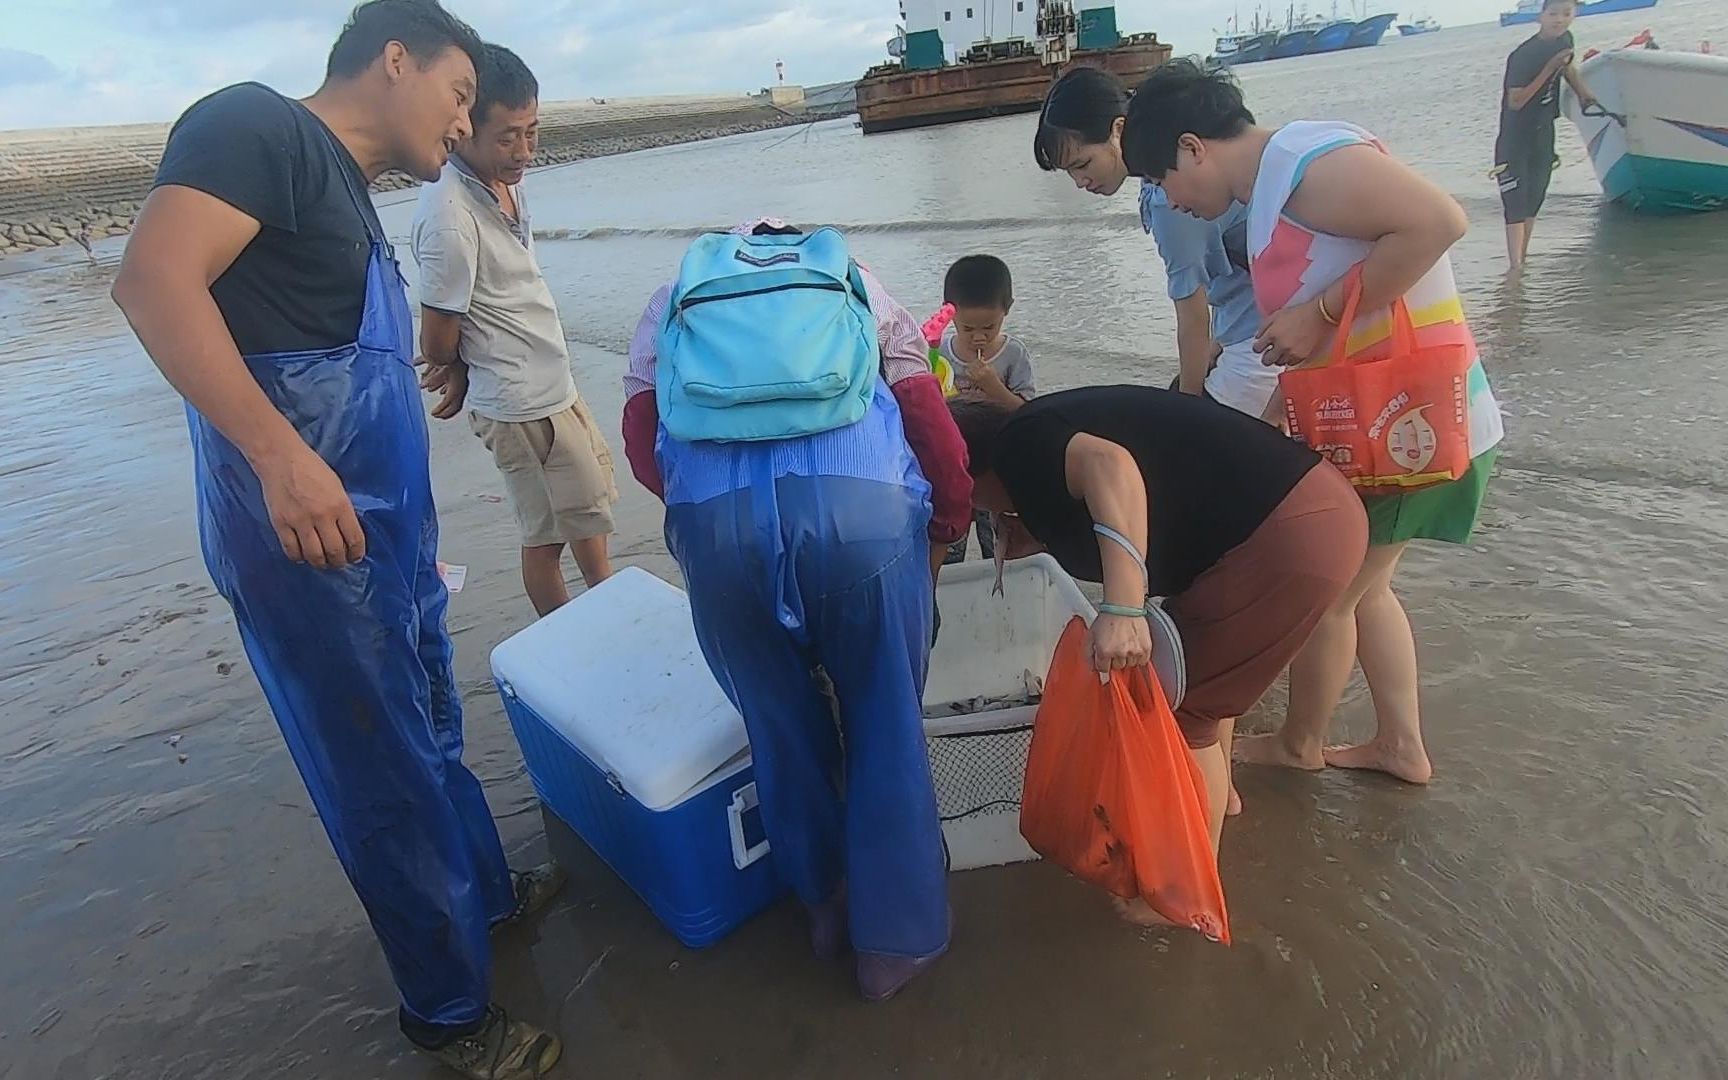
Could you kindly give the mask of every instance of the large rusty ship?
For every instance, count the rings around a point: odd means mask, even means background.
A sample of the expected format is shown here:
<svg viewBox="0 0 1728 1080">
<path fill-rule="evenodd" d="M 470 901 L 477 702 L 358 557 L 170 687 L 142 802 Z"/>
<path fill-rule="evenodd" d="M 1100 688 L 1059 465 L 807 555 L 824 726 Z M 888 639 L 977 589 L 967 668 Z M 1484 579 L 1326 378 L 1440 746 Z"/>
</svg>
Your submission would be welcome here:
<svg viewBox="0 0 1728 1080">
<path fill-rule="evenodd" d="M 900 0 L 903 28 L 889 44 L 890 62 L 871 69 L 857 85 L 857 108 L 865 135 L 1037 110 L 1054 79 L 1073 65 L 1089 65 L 1113 72 L 1131 87 L 1170 57 L 1172 47 L 1159 41 L 1154 33 L 1120 34 L 1112 5 L 1077 9 L 1071 0 Z"/>
</svg>

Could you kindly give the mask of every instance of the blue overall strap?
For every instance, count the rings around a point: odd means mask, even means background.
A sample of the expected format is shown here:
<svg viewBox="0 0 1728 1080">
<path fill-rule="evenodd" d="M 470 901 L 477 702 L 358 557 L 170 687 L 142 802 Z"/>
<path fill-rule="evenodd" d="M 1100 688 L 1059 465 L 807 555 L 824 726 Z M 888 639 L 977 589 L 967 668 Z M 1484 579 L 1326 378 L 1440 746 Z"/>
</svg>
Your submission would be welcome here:
<svg viewBox="0 0 1728 1080">
<path fill-rule="evenodd" d="M 394 260 L 394 248 L 382 231 L 380 221 L 378 231 L 373 228 L 373 217 L 367 214 L 370 198 L 364 198 L 356 188 L 346 166 L 346 161 L 353 156 L 338 142 L 329 128 L 320 121 L 320 128 L 327 145 L 335 156 L 337 165 L 344 187 L 353 205 L 360 217 L 369 242 L 382 245 L 387 256 Z"/>
<path fill-rule="evenodd" d="M 1149 586 L 1149 572 L 1144 558 L 1133 543 L 1123 534 L 1111 527 L 1100 523 L 1094 523 L 1093 532 L 1112 541 L 1130 554 L 1142 572 L 1143 586 Z M 1105 602 L 1097 605 L 1097 610 L 1102 614 L 1126 617 L 1143 617 L 1146 613 L 1147 605 L 1137 608 Z"/>
<path fill-rule="evenodd" d="M 364 310 L 357 342 L 364 347 L 392 350 L 400 361 L 411 365 L 415 354 L 413 335 L 413 318 L 400 268 L 393 245 L 385 233 L 364 185 L 357 186 L 346 165 L 351 156 L 326 125 L 321 125 L 322 134 L 337 163 L 343 186 L 360 218 L 370 246 L 382 257 L 382 268 L 371 264 L 378 260 L 369 260 L 367 278 L 369 291 L 376 277 L 385 294 L 385 302 L 378 308 L 368 304 Z M 424 432 L 424 417 L 417 407 L 414 411 L 419 426 Z"/>
</svg>

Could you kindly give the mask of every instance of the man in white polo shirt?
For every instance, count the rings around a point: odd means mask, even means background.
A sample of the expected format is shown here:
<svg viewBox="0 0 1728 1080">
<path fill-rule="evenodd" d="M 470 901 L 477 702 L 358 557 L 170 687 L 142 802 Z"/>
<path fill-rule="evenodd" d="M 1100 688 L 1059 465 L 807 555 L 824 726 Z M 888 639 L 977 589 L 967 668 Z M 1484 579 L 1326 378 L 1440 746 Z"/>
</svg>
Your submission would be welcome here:
<svg viewBox="0 0 1728 1080">
<path fill-rule="evenodd" d="M 413 249 L 420 270 L 421 352 L 427 370 L 421 385 L 440 394 L 432 416 L 448 420 L 467 406 L 472 428 L 492 453 L 504 480 L 521 531 L 523 581 L 531 603 L 542 617 L 569 600 L 560 559 L 567 543 L 589 588 L 611 575 L 607 546 L 613 527 L 611 505 L 617 500 L 610 449 L 576 388 L 556 307 L 535 259 L 530 221 L 520 183 L 537 147 L 538 82 L 512 51 L 488 43 L 480 63 L 478 92 L 471 110 L 473 135 L 456 146 L 438 181 L 422 189 L 413 224 Z"/>
</svg>

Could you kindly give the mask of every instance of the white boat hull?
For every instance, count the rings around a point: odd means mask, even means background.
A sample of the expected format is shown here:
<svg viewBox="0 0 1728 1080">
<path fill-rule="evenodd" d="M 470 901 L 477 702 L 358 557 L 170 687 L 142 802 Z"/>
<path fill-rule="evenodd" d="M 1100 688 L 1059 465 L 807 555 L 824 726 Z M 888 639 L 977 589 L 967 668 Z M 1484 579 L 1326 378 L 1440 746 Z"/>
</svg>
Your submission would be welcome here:
<svg viewBox="0 0 1728 1080">
<path fill-rule="evenodd" d="M 1728 57 L 1630 48 L 1602 53 L 1583 62 L 1579 72 L 1607 110 L 1623 118 L 1584 116 L 1569 86 L 1563 94 L 1563 109 L 1580 130 L 1608 199 L 1642 212 L 1678 213 L 1728 208 Z"/>
</svg>

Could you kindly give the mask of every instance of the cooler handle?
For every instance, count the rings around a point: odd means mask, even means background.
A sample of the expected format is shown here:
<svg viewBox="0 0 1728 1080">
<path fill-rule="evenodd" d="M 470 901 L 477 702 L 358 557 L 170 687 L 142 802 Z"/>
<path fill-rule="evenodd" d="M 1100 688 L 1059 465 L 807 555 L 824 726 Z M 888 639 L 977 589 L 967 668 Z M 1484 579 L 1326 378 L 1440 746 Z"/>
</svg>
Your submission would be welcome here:
<svg viewBox="0 0 1728 1080">
<path fill-rule="evenodd" d="M 743 819 L 744 814 L 760 806 L 756 783 L 753 782 L 734 792 L 727 813 L 733 860 L 735 867 L 743 871 L 769 853 L 770 845 L 766 838 L 753 846 L 746 847 Z"/>
</svg>

